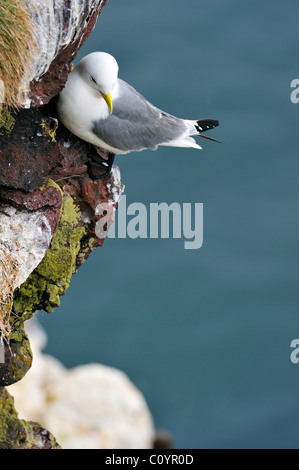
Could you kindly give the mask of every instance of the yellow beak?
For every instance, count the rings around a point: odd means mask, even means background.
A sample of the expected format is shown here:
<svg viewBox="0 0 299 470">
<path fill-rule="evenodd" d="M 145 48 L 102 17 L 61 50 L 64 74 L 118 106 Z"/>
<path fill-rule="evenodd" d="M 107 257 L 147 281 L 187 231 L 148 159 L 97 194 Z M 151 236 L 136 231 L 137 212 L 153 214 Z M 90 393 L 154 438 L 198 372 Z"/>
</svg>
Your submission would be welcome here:
<svg viewBox="0 0 299 470">
<path fill-rule="evenodd" d="M 107 104 L 107 105 L 109 109 L 109 110 L 111 114 L 113 110 L 113 106 L 112 99 L 110 93 L 105 94 L 101 92 L 100 91 L 101 95 Z"/>
</svg>

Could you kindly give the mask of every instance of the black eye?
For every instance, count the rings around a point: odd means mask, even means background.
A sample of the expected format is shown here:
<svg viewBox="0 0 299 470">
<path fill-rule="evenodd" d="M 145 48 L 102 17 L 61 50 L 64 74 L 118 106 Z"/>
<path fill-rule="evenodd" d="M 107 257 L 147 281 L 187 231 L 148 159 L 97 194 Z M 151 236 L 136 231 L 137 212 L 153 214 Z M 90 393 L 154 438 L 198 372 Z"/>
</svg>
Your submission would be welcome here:
<svg viewBox="0 0 299 470">
<path fill-rule="evenodd" d="M 92 77 L 90 77 L 93 83 L 96 84 L 97 83 L 95 79 L 91 76 Z"/>
</svg>

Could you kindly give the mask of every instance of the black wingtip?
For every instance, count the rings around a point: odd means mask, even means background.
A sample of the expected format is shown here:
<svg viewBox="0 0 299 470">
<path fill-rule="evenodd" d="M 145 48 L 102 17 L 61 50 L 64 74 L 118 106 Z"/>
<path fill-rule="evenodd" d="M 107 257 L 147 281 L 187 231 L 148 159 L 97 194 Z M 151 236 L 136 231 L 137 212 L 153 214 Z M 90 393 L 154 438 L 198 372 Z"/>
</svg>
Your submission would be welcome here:
<svg viewBox="0 0 299 470">
<path fill-rule="evenodd" d="M 197 125 L 195 125 L 196 130 L 200 133 L 202 133 L 206 131 L 214 128 L 220 125 L 218 120 L 206 119 L 202 119 L 197 121 Z"/>
</svg>

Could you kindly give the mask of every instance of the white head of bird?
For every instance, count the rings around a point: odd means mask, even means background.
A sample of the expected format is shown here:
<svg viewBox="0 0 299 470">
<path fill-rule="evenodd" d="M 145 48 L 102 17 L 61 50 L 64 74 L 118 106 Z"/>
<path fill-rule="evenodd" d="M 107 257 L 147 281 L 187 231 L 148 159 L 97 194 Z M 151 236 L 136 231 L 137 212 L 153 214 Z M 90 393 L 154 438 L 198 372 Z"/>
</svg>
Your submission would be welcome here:
<svg viewBox="0 0 299 470">
<path fill-rule="evenodd" d="M 112 111 L 112 105 L 111 92 L 117 80 L 119 67 L 115 58 L 110 54 L 103 52 L 93 52 L 84 57 L 79 63 L 76 68 L 87 85 L 92 88 L 97 92 L 99 92 L 106 102 L 111 113 Z"/>
</svg>

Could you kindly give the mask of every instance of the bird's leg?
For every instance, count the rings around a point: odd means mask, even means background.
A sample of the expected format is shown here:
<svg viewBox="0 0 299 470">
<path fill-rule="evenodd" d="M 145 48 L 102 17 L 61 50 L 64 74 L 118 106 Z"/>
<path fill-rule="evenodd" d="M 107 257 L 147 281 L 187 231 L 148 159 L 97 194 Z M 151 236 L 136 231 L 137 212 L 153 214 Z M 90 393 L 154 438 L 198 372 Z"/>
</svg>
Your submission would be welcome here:
<svg viewBox="0 0 299 470">
<path fill-rule="evenodd" d="M 103 178 L 109 174 L 111 170 L 114 161 L 115 155 L 107 152 L 103 152 L 99 149 L 91 146 L 91 150 L 88 154 L 89 159 L 88 163 L 88 167 L 89 173 L 92 179 L 95 180 Z"/>
</svg>

